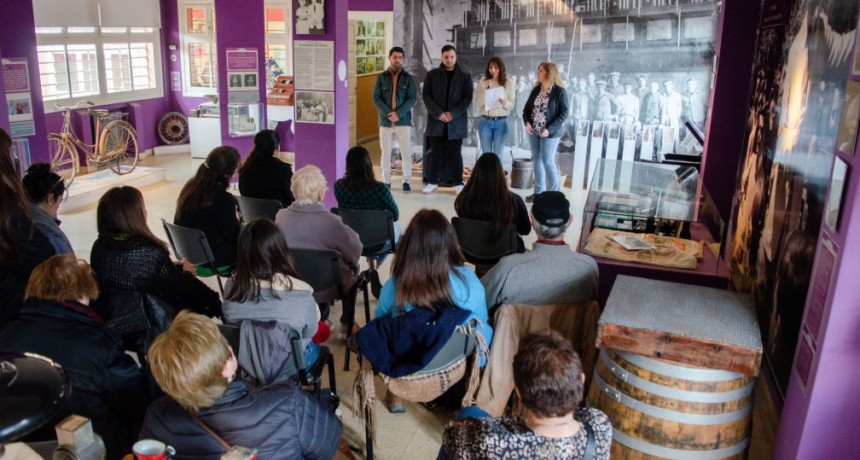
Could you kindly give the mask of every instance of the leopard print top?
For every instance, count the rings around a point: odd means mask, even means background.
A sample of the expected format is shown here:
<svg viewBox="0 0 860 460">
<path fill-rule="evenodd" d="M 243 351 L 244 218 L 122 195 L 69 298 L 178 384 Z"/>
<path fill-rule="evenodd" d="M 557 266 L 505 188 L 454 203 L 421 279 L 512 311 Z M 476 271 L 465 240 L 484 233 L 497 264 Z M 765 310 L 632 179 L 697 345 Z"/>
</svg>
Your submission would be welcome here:
<svg viewBox="0 0 860 460">
<path fill-rule="evenodd" d="M 582 428 L 573 436 L 566 438 L 548 438 L 537 434 L 530 429 L 521 418 L 469 418 L 451 421 L 446 428 L 443 437 L 443 444 L 448 459 L 563 459 L 572 460 L 584 458 L 587 441 L 586 431 Z M 608 460 L 612 436 L 612 426 L 606 415 L 598 409 L 586 407 L 577 410 L 574 418 L 582 424 L 587 424 L 593 428 L 595 440 L 595 453 L 594 460 Z"/>
</svg>

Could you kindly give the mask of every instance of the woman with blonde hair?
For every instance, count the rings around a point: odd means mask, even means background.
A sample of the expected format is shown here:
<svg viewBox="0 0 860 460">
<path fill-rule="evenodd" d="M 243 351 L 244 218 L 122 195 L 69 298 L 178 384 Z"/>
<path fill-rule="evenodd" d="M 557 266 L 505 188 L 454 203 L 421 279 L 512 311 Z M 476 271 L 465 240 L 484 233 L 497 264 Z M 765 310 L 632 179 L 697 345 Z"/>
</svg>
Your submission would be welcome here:
<svg viewBox="0 0 860 460">
<path fill-rule="evenodd" d="M 64 408 L 53 420 L 27 439 L 33 441 L 56 440 L 54 426 L 69 415 L 76 414 L 92 419 L 94 431 L 101 435 L 107 448 L 107 458 L 119 458 L 130 450 L 152 394 L 145 375 L 133 359 L 124 352 L 121 340 L 107 329 L 103 320 L 88 304 L 99 295 L 99 288 L 87 263 L 69 254 L 52 256 L 34 268 L 26 288 L 26 299 L 21 310 L 21 316 L 0 332 L 0 350 L 36 353 L 47 357 L 59 363 L 69 377 L 72 387 L 71 395 Z"/>
<path fill-rule="evenodd" d="M 269 459 L 283 458 L 330 459 L 336 454 L 343 429 L 335 414 L 293 383 L 253 387 L 236 378 L 238 364 L 232 350 L 214 322 L 203 316 L 184 311 L 177 315 L 170 328 L 155 340 L 149 351 L 149 360 L 153 377 L 166 395 L 154 402 L 147 411 L 140 437 L 156 439 L 176 448 L 174 459 L 218 459 L 233 445 L 257 448 L 257 457 Z"/>
<path fill-rule="evenodd" d="M 329 212 L 324 203 L 327 183 L 319 168 L 312 165 L 307 165 L 297 170 L 292 179 L 291 188 L 296 201 L 287 208 L 279 210 L 274 221 L 283 233 L 289 247 L 295 249 L 330 250 L 339 254 L 342 289 L 345 293 L 343 303 L 342 325 L 348 324 L 354 309 L 354 293 L 359 267 L 359 260 L 363 246 L 356 232 L 344 224 L 340 217 Z M 335 288 L 330 290 L 314 293 L 316 303 L 326 305 L 338 296 Z M 321 312 L 323 321 L 328 319 L 328 309 L 324 306 Z"/>
<path fill-rule="evenodd" d="M 555 64 L 548 62 L 541 62 L 537 70 L 537 83 L 529 96 L 522 113 L 526 133 L 528 134 L 534 169 L 535 181 L 534 193 L 526 198 L 526 202 L 531 202 L 536 195 L 546 191 L 558 191 L 560 187 L 558 180 L 558 170 L 556 163 L 557 148 L 564 130 L 564 123 L 568 116 L 568 98 L 559 72 Z"/>
</svg>

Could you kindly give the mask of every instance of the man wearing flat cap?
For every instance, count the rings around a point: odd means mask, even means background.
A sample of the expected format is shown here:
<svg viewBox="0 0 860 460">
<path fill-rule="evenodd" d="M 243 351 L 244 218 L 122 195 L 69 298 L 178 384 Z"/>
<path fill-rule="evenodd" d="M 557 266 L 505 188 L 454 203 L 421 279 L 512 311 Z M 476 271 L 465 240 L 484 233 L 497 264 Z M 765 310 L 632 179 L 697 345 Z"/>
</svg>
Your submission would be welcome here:
<svg viewBox="0 0 860 460">
<path fill-rule="evenodd" d="M 607 86 L 607 91 L 617 97 L 622 95 L 624 92 L 623 86 L 620 81 L 621 74 L 617 71 L 614 71 L 609 74 L 610 79 Z"/>
<path fill-rule="evenodd" d="M 597 94 L 594 99 L 595 101 L 595 120 L 604 121 L 616 121 L 614 116 L 617 111 L 618 103 L 617 98 L 611 93 L 607 91 L 607 84 L 605 80 L 597 81 Z"/>
<path fill-rule="evenodd" d="M 534 199 L 530 215 L 532 224 L 538 238 L 531 251 L 521 254 L 512 254 L 501 259 L 481 280 L 486 292 L 487 308 L 491 309 L 502 304 L 527 304 L 536 305 L 559 304 L 572 304 L 592 299 L 596 296 L 598 285 L 598 270 L 596 262 L 589 256 L 575 252 L 564 240 L 565 233 L 571 223 L 570 204 L 562 192 L 548 191 L 537 195 Z"/>
</svg>

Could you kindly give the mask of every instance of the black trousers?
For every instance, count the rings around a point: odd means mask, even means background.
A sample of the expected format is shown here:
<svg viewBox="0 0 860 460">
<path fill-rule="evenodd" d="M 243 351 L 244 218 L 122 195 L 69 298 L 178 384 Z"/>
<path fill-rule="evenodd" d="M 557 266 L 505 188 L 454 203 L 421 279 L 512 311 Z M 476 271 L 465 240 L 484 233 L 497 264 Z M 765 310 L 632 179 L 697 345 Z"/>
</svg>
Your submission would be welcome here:
<svg viewBox="0 0 860 460">
<path fill-rule="evenodd" d="M 450 181 L 454 186 L 463 184 L 463 161 L 461 151 L 463 139 L 447 139 L 443 137 L 430 137 L 431 151 L 428 158 L 430 161 L 427 167 L 427 182 L 431 184 L 436 184 Z"/>
</svg>

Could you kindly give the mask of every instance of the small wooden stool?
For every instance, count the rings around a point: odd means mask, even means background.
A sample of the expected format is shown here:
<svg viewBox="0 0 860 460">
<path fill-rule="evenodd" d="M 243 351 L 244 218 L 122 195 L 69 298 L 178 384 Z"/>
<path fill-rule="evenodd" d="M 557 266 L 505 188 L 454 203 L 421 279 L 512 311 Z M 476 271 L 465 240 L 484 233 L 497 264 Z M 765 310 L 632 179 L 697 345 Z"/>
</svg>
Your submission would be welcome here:
<svg viewBox="0 0 860 460">
<path fill-rule="evenodd" d="M 751 296 L 722 290 L 618 275 L 598 324 L 597 345 L 602 348 L 589 393 L 589 405 L 603 410 L 611 420 L 614 430 L 611 454 L 613 459 L 646 458 L 744 458 L 751 430 L 754 382 L 761 362 L 762 345 Z"/>
</svg>

